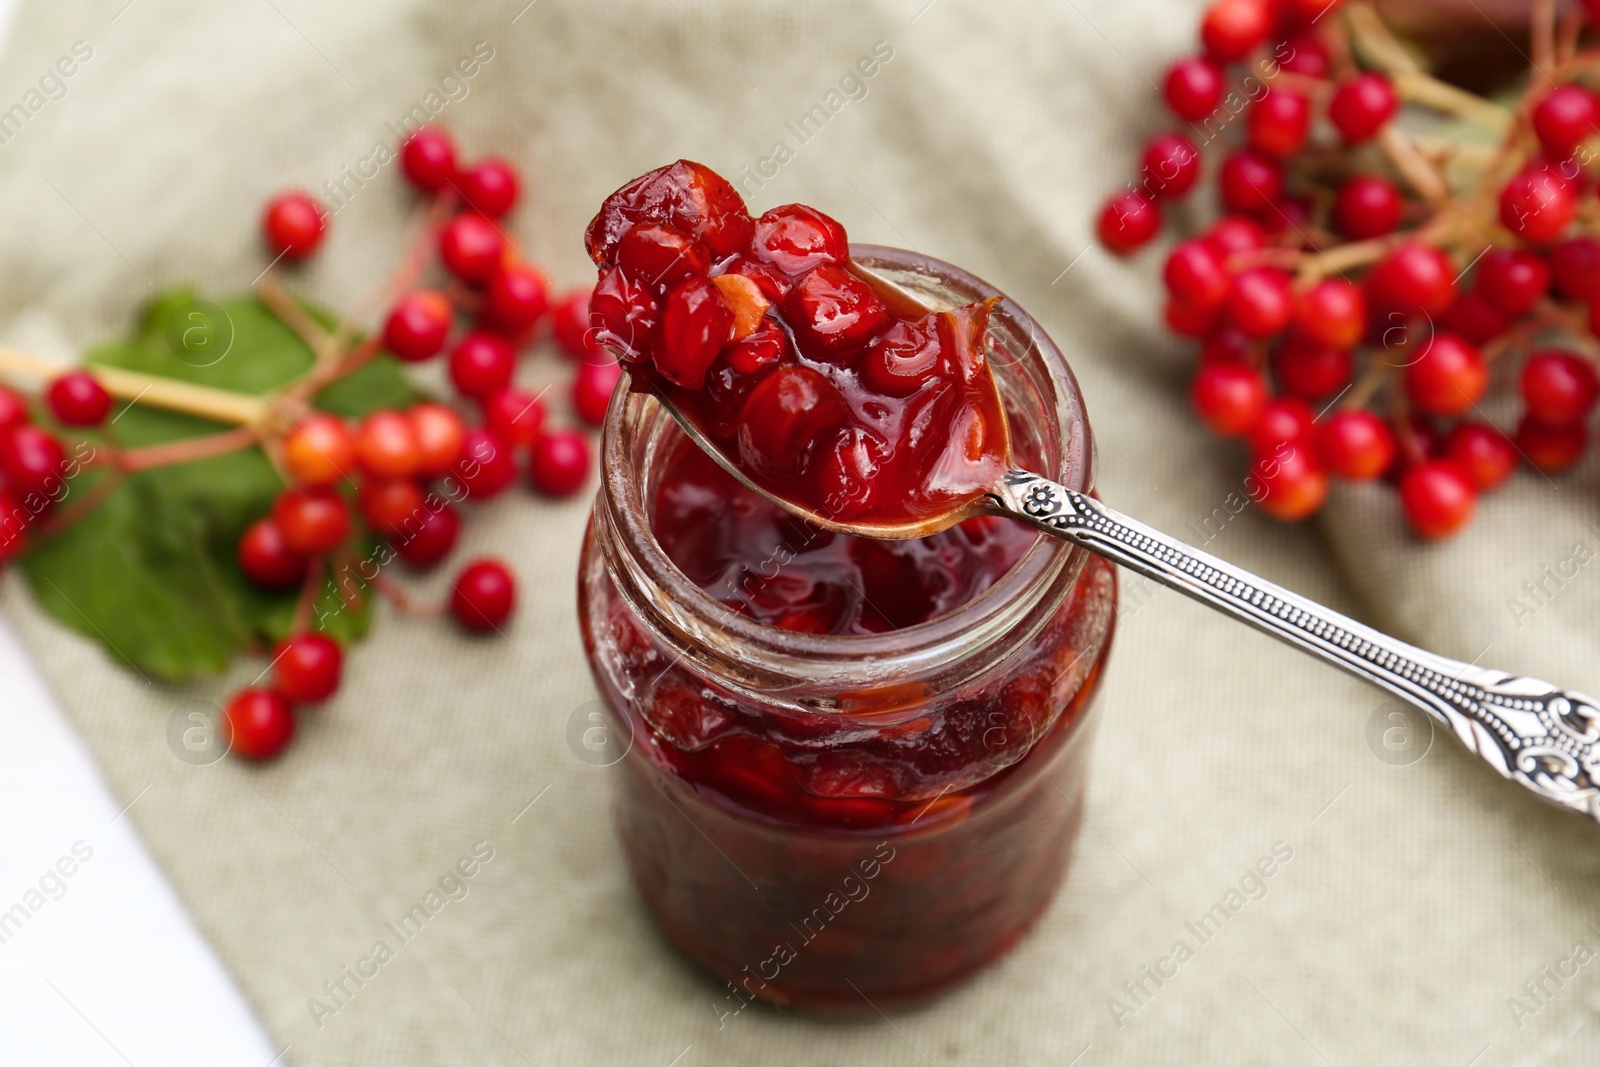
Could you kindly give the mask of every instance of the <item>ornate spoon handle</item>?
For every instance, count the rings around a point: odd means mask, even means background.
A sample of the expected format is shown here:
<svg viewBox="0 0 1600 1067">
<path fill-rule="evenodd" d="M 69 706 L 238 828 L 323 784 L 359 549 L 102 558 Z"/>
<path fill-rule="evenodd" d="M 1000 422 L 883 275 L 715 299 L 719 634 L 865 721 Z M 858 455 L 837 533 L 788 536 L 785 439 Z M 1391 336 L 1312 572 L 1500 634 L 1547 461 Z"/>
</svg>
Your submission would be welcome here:
<svg viewBox="0 0 1600 1067">
<path fill-rule="evenodd" d="M 1152 578 L 1376 684 L 1422 709 L 1498 772 L 1546 800 L 1600 821 L 1600 709 L 1593 698 L 1532 678 L 1518 677 L 1442 657 L 1410 646 L 1120 514 L 1092 498 L 1025 471 L 1012 470 L 991 496 L 992 507 Z"/>
</svg>

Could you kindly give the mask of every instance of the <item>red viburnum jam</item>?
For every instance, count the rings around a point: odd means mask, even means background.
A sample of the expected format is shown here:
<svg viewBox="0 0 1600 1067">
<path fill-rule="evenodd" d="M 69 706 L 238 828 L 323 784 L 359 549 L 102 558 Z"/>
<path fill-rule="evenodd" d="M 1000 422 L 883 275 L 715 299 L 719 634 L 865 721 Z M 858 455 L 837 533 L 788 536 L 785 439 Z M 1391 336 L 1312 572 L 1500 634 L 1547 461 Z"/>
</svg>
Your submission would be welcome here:
<svg viewBox="0 0 1600 1067">
<path fill-rule="evenodd" d="M 598 340 L 621 357 L 635 387 L 665 395 L 757 484 L 813 513 L 841 521 L 880 524 L 916 522 L 973 501 L 996 483 L 1008 465 L 1006 430 L 999 398 L 987 364 L 989 300 L 929 313 L 855 268 L 843 226 L 817 209 L 787 204 L 752 219 L 734 187 L 702 165 L 681 161 L 636 178 L 607 198 L 587 231 L 587 248 L 601 271 L 590 309 Z"/>
</svg>

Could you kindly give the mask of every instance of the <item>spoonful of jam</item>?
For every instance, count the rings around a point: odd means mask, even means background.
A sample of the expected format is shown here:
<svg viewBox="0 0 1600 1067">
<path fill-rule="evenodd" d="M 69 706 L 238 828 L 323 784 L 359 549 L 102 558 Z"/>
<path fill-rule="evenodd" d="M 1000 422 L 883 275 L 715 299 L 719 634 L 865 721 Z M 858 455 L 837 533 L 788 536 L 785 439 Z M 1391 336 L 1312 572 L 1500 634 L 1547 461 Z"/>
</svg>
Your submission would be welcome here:
<svg viewBox="0 0 1600 1067">
<path fill-rule="evenodd" d="M 819 527 L 857 536 L 897 539 L 924 537 L 981 514 L 1008 516 L 1117 562 L 1370 681 L 1422 709 L 1501 774 L 1554 803 L 1600 820 L 1600 709 L 1592 698 L 1539 681 L 1459 662 L 1410 646 L 1140 523 L 1073 489 L 1013 466 L 1005 409 L 990 367 L 988 321 L 996 300 L 936 310 L 851 260 L 845 229 L 810 206 L 785 205 L 752 219 L 734 186 L 701 164 L 680 161 L 635 178 L 607 198 L 586 231 L 586 247 L 601 272 L 589 310 L 596 338 L 622 360 L 634 390 L 652 393 L 706 454 L 760 496 Z"/>
</svg>

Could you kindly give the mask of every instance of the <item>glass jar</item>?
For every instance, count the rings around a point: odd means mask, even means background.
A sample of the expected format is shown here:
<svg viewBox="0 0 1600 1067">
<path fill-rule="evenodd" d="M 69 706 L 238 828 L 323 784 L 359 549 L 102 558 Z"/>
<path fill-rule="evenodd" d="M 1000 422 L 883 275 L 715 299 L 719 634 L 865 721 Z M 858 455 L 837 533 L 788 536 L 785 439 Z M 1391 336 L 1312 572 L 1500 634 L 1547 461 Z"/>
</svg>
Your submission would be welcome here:
<svg viewBox="0 0 1600 1067">
<path fill-rule="evenodd" d="M 815 1011 L 869 1010 L 923 1000 L 998 958 L 1036 922 L 1064 878 L 1080 823 L 1095 694 L 1115 627 L 1116 577 L 1112 565 L 1059 541 L 1039 536 L 1005 575 L 956 611 L 889 633 L 845 637 L 792 632 L 747 619 L 706 594 L 671 563 L 651 532 L 651 515 L 661 471 L 682 433 L 652 398 L 618 393 L 607 416 L 602 479 L 580 565 L 579 609 L 588 656 L 602 696 L 628 749 L 618 763 L 617 817 L 624 850 L 645 902 L 674 942 L 727 983 L 723 1010 L 732 1014 L 756 998 Z M 1003 298 L 991 320 L 990 361 L 1006 402 L 1016 461 L 1081 491 L 1092 487 L 1093 446 L 1075 380 L 1060 352 L 1022 309 Z M 855 258 L 940 308 L 1003 295 L 948 264 L 901 250 L 854 245 Z"/>
</svg>

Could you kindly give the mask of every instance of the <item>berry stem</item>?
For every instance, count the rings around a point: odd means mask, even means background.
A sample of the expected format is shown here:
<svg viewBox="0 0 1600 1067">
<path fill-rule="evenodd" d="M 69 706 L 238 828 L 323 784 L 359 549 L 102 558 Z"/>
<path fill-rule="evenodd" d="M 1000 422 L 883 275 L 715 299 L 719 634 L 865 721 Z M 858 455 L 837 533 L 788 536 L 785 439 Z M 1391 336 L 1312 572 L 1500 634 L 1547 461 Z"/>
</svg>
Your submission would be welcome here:
<svg viewBox="0 0 1600 1067">
<path fill-rule="evenodd" d="M 380 572 L 374 579 L 372 584 L 376 592 L 387 601 L 401 614 L 409 617 L 430 618 L 442 617 L 447 613 L 444 604 L 428 605 L 420 603 L 414 598 L 395 580 Z"/>
<path fill-rule="evenodd" d="M 1406 134 L 1393 124 L 1388 124 L 1377 137 L 1379 146 L 1396 170 L 1429 205 L 1437 210 L 1445 207 L 1450 199 L 1450 191 L 1444 179 Z"/>
<path fill-rule="evenodd" d="M 1341 410 L 1356 410 L 1366 407 L 1398 367 L 1385 359 L 1372 358 L 1361 376 L 1351 387 L 1338 404 Z"/>
<path fill-rule="evenodd" d="M 382 348 L 382 332 L 375 332 L 347 351 L 356 329 L 355 323 L 369 318 L 378 309 L 387 307 L 415 285 L 430 261 L 438 231 L 454 202 L 453 194 L 441 193 L 428 205 L 419 207 L 417 232 L 407 253 L 376 293 L 357 313 L 342 320 L 334 332 L 327 347 L 321 351 L 318 361 L 304 378 L 285 393 L 289 399 L 305 402 L 326 386 L 348 375 L 374 357 Z"/>
<path fill-rule="evenodd" d="M 119 368 L 89 366 L 80 368 L 92 375 L 111 395 L 156 407 L 198 416 L 222 423 L 253 425 L 263 421 L 271 408 L 265 401 L 238 393 L 168 378 L 148 375 Z M 0 373 L 47 381 L 59 376 L 66 368 L 54 361 L 12 348 L 0 347 Z"/>
<path fill-rule="evenodd" d="M 118 469 L 128 472 L 136 472 L 223 455 L 260 444 L 262 433 L 254 427 L 241 427 L 228 431 L 125 451 L 116 458 Z"/>
<path fill-rule="evenodd" d="M 1557 52 L 1556 37 L 1556 0 L 1533 0 L 1530 22 L 1530 41 L 1531 63 L 1536 71 L 1550 70 L 1555 64 Z"/>
<path fill-rule="evenodd" d="M 291 621 L 290 632 L 291 636 L 305 633 L 308 629 L 316 599 L 323 585 L 326 565 L 322 556 L 314 556 L 311 560 L 301 587 Z"/>
<path fill-rule="evenodd" d="M 304 307 L 281 286 L 274 269 L 269 269 L 257 284 L 258 295 L 262 302 L 283 322 L 296 332 L 320 361 L 330 348 L 333 339 L 331 334 L 306 311 Z"/>
<path fill-rule="evenodd" d="M 1514 125 L 1515 116 L 1513 112 L 1497 104 L 1419 71 L 1395 73 L 1393 80 L 1397 95 L 1402 99 L 1464 120 L 1483 127 L 1497 134 L 1504 134 Z"/>
</svg>

